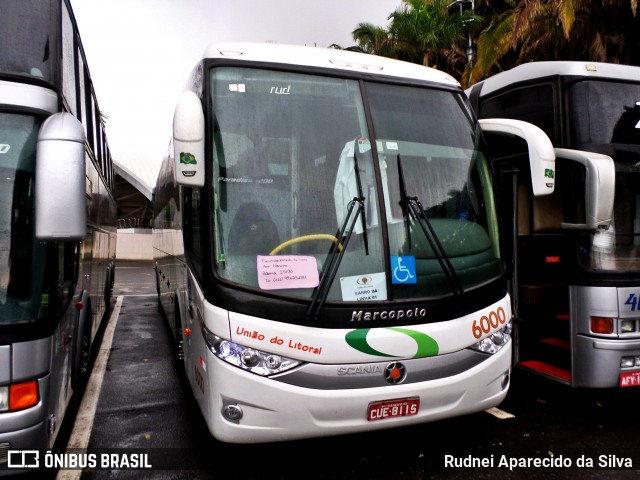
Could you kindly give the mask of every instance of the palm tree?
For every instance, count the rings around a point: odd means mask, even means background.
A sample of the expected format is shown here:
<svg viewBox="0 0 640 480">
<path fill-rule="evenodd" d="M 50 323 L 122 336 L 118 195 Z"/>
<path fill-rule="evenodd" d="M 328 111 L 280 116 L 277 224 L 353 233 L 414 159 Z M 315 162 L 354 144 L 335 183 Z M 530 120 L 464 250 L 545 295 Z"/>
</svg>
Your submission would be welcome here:
<svg viewBox="0 0 640 480">
<path fill-rule="evenodd" d="M 469 11 L 459 12 L 456 8 L 450 9 L 451 5 L 458 5 L 461 1 L 441 0 L 404 0 L 402 5 L 389 16 L 390 24 L 388 28 L 379 27 L 368 23 L 360 23 L 352 33 L 360 51 L 435 67 L 461 74 L 467 59 L 466 47 L 467 37 L 479 23 L 480 18 Z"/>
<path fill-rule="evenodd" d="M 469 31 L 477 17 L 470 11 L 459 12 L 456 8 L 448 8 L 461 3 L 448 0 L 404 0 L 404 4 L 391 14 L 389 32 L 394 40 L 394 49 L 398 58 L 428 66 L 432 66 L 445 69 L 459 58 L 466 59 L 466 42 Z"/>
<path fill-rule="evenodd" d="M 393 40 L 390 35 L 390 31 L 385 28 L 368 23 L 360 23 L 352 33 L 353 38 L 357 43 L 358 48 L 363 52 L 388 57 L 394 57 L 393 50 Z"/>
<path fill-rule="evenodd" d="M 476 61 L 463 74 L 464 84 L 470 85 L 492 74 L 524 62 L 542 60 L 581 60 L 640 65 L 640 20 L 637 14 L 637 0 L 521 0 L 515 6 L 492 17 L 490 24 L 482 31 L 478 39 Z"/>
<path fill-rule="evenodd" d="M 390 23 L 388 29 L 361 22 L 352 33 L 357 45 L 351 49 L 435 67 L 446 71 L 458 79 L 466 87 L 490 75 L 524 62 L 544 60 L 581 60 L 640 65 L 640 16 L 638 12 L 638 0 L 474 0 L 475 12 L 457 11 L 458 6 L 471 3 L 471 0 L 403 0 L 403 4 L 389 16 Z M 471 63 L 468 51 L 474 44 L 477 52 Z"/>
</svg>

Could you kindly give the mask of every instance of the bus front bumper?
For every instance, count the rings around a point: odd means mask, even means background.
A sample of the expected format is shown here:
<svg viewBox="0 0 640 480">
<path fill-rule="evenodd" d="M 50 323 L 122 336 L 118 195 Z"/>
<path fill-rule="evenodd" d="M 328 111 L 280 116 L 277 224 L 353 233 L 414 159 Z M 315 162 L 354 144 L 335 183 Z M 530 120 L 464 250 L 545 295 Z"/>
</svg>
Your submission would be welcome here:
<svg viewBox="0 0 640 480">
<path fill-rule="evenodd" d="M 208 403 L 205 395 L 195 395 L 200 402 L 212 435 L 220 441 L 232 443 L 256 443 L 291 440 L 353 433 L 419 424 L 482 411 L 500 404 L 507 394 L 511 368 L 512 351 L 510 342 L 503 349 L 470 368 L 451 376 L 418 382 L 369 388 L 333 389 L 307 388 L 282 382 L 241 371 L 209 354 L 207 362 L 210 366 L 205 373 L 206 381 L 201 390 L 208 389 Z M 419 398 L 419 409 L 413 415 L 367 420 L 370 403 Z M 241 416 L 238 420 L 229 421 L 222 413 L 230 408 Z"/>
<path fill-rule="evenodd" d="M 629 340 L 596 338 L 579 334 L 576 338 L 576 346 L 573 361 L 572 385 L 576 387 L 601 388 L 611 388 L 623 386 L 640 386 L 640 366 L 625 368 L 620 367 L 623 357 L 640 357 L 640 339 Z M 637 380 L 622 380 L 631 379 L 637 376 Z"/>
</svg>

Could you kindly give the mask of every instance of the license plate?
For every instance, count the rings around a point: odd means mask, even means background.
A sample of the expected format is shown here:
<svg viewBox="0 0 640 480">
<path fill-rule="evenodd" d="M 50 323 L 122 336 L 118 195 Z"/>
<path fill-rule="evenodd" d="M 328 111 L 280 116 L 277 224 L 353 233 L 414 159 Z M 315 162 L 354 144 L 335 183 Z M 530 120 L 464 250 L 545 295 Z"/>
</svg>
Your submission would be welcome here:
<svg viewBox="0 0 640 480">
<path fill-rule="evenodd" d="M 388 400 L 370 403 L 368 407 L 368 414 L 367 416 L 369 421 L 381 420 L 382 419 L 416 415 L 419 410 L 420 401 L 419 397 L 411 397 L 408 398 Z"/>
<path fill-rule="evenodd" d="M 625 387 L 640 386 L 640 371 L 635 371 L 631 372 L 620 372 L 619 383 L 620 387 Z"/>
</svg>

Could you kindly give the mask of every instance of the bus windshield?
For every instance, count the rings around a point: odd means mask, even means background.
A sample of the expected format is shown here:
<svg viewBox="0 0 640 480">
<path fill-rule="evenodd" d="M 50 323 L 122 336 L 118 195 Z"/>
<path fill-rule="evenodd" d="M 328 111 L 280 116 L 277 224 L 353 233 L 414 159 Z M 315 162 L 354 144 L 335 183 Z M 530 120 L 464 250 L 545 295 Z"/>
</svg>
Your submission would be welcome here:
<svg viewBox="0 0 640 480">
<path fill-rule="evenodd" d="M 415 86 L 405 86 L 251 68 L 219 67 L 211 69 L 210 85 L 213 168 L 214 252 L 216 272 L 222 279 L 269 294 L 311 299 L 316 289 L 327 288 L 326 301 L 373 301 L 454 295 L 486 283 L 502 273 L 495 206 L 488 161 L 480 148 L 479 134 L 458 92 Z M 333 267 L 335 276 L 326 274 Z"/>
<path fill-rule="evenodd" d="M 43 283 L 42 267 L 45 249 L 42 243 L 34 241 L 34 180 L 36 143 L 40 121 L 33 116 L 0 112 L 0 323 L 6 324 L 36 319 L 41 305 L 41 290 Z"/>
<path fill-rule="evenodd" d="M 2 0 L 2 13 L 3 19 L 0 31 L 0 73 L 36 78 L 50 82 L 55 80 L 55 19 L 58 15 L 57 2 L 49 0 Z M 16 19 L 10 21 L 6 19 Z"/>
<path fill-rule="evenodd" d="M 582 249 L 581 261 L 591 269 L 625 273 L 640 271 L 640 84 L 605 81 L 589 80 L 575 83 L 569 91 L 570 107 L 571 143 L 578 149 L 606 154 L 615 160 L 616 175 L 614 221 L 608 232 L 599 232 L 591 237 L 591 247 Z"/>
</svg>

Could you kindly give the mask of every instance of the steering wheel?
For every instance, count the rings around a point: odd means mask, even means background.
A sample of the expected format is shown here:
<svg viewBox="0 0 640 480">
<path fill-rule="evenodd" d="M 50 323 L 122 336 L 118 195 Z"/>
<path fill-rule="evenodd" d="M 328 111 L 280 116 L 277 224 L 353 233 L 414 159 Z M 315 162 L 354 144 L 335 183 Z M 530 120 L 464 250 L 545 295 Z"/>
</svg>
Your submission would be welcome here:
<svg viewBox="0 0 640 480">
<path fill-rule="evenodd" d="M 306 235 L 292 238 L 282 243 L 273 249 L 268 255 L 274 255 L 289 246 L 303 242 L 309 241 L 324 240 L 329 240 L 336 244 L 338 249 L 341 250 L 342 246 L 334 235 L 328 234 L 309 234 L 311 235 Z"/>
</svg>

